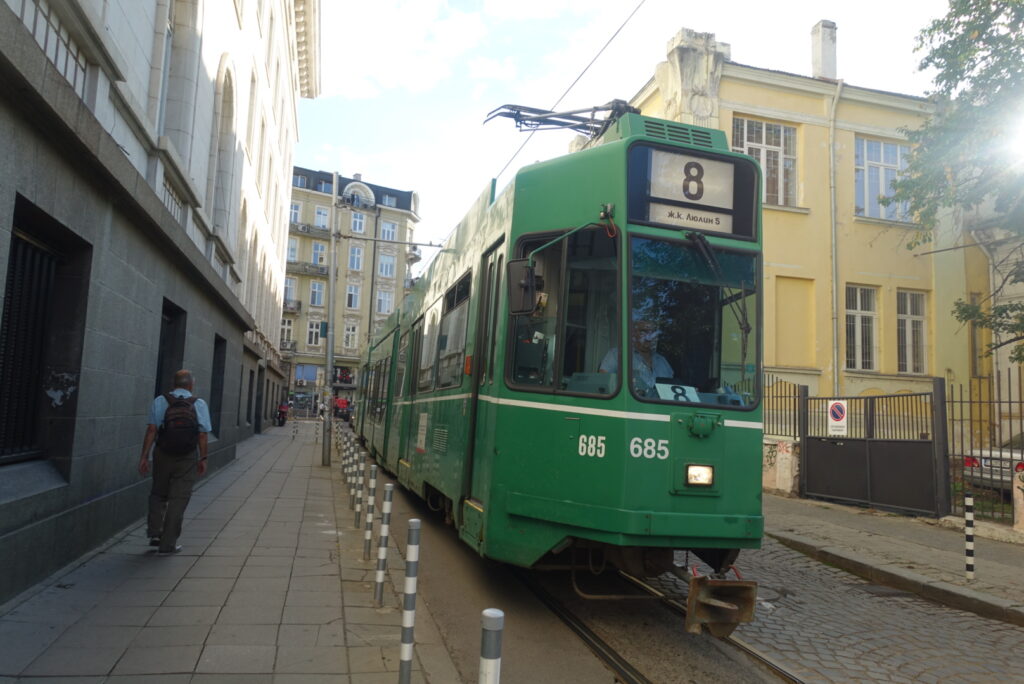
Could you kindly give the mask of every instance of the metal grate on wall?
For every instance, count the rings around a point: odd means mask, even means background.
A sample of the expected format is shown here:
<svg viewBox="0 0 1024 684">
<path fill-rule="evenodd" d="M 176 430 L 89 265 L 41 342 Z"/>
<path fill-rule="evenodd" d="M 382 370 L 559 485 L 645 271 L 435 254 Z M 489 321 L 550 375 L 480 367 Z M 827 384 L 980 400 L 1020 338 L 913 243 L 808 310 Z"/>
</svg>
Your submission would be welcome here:
<svg viewBox="0 0 1024 684">
<path fill-rule="evenodd" d="M 0 328 L 0 384 L 5 390 L 0 396 L 0 463 L 39 456 L 38 396 L 41 391 L 47 321 L 57 262 L 56 256 L 44 249 L 16 235 L 12 238 Z"/>
<path fill-rule="evenodd" d="M 655 121 L 645 120 L 644 123 L 646 135 L 679 143 L 709 148 L 715 147 L 710 132 L 682 125 L 667 124 Z"/>
</svg>

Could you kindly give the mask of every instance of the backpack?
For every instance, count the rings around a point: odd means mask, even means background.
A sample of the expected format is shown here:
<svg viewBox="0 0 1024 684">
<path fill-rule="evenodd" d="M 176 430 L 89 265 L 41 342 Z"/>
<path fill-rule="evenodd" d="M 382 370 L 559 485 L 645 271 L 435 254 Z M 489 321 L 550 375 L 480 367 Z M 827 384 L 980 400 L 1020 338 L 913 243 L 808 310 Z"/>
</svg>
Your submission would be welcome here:
<svg viewBox="0 0 1024 684">
<path fill-rule="evenodd" d="M 166 453 L 173 455 L 186 455 L 194 452 L 198 445 L 199 423 L 194 405 L 198 397 L 182 398 L 168 393 L 164 395 L 168 403 L 163 422 L 159 430 L 157 441 L 158 447 Z"/>
</svg>

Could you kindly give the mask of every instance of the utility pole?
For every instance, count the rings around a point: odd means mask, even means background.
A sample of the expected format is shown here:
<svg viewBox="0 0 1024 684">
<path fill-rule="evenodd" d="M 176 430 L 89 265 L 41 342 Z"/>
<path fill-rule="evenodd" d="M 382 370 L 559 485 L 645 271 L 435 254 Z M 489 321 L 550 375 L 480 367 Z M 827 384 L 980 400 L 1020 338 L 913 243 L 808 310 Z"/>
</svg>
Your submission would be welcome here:
<svg viewBox="0 0 1024 684">
<path fill-rule="evenodd" d="M 337 259 L 336 236 L 336 207 L 338 199 L 338 177 L 337 172 L 332 172 L 332 199 L 329 212 L 330 250 L 329 280 L 327 296 L 328 304 L 328 311 L 326 361 L 325 375 L 329 392 L 329 397 L 324 414 L 324 438 L 322 446 L 322 466 L 331 466 L 331 456 L 334 398 L 333 394 L 334 372 L 335 310 L 336 266 Z"/>
</svg>

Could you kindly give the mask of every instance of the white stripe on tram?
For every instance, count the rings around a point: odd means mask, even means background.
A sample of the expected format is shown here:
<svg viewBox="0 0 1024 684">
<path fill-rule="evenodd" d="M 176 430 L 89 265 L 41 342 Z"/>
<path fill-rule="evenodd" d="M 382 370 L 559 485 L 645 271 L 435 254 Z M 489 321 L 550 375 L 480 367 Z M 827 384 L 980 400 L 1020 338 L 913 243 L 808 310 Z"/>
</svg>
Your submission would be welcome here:
<svg viewBox="0 0 1024 684">
<path fill-rule="evenodd" d="M 640 420 L 655 422 L 671 422 L 671 416 L 666 415 L 612 410 L 511 399 L 480 395 L 480 400 L 502 406 L 511 406 L 539 410 L 624 419 Z M 411 401 L 401 401 L 394 404 L 400 406 L 471 398 L 473 394 L 458 394 Z M 732 420 L 726 419 L 723 424 L 727 427 L 750 429 L 763 429 L 763 422 Z"/>
</svg>

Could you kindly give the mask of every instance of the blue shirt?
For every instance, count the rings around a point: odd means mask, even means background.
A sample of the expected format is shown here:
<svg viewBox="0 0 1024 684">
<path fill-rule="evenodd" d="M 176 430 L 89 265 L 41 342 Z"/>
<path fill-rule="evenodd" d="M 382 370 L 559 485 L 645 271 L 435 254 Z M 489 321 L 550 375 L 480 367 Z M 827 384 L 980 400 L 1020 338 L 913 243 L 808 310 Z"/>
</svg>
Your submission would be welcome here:
<svg viewBox="0 0 1024 684">
<path fill-rule="evenodd" d="M 168 407 L 168 402 L 162 394 L 154 398 L 149 413 L 148 423 L 158 427 L 162 425 L 165 413 Z M 199 426 L 199 431 L 208 433 L 212 431 L 208 406 L 203 399 L 200 398 L 195 401 L 194 406 Z M 193 396 L 190 392 L 182 388 L 176 388 L 170 392 L 173 396 L 187 398 Z"/>
</svg>

